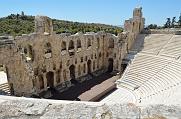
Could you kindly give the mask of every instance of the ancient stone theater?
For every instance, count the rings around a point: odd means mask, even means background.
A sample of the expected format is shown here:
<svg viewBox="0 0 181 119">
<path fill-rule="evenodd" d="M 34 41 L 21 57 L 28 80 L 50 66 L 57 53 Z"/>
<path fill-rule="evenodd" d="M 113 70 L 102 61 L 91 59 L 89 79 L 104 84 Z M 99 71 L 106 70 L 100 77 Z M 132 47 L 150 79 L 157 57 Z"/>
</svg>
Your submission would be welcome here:
<svg viewBox="0 0 181 119">
<path fill-rule="evenodd" d="M 124 27 L 124 31 L 116 36 L 112 34 L 103 32 L 93 33 L 94 32 L 85 33 L 67 34 L 69 33 L 56 34 L 53 29 L 53 24 L 51 19 L 45 16 L 35 16 L 35 29 L 34 33 L 14 37 L 8 36 L 0 36 L 0 78 L 8 80 L 0 80 L 0 118 L 5 119 L 14 118 L 28 119 L 32 118 L 39 119 L 179 119 L 181 116 L 181 60 L 181 30 L 176 28 L 172 29 L 144 29 L 145 20 L 142 14 L 142 8 L 134 8 L 133 17 L 125 21 Z M 70 101 L 31 98 L 29 97 L 48 98 L 52 97 L 52 91 L 57 91 L 59 95 L 72 97 L 72 93 L 82 92 L 80 96 L 74 100 Z M 101 83 L 97 80 L 108 76 L 109 73 L 111 76 Z M 85 93 L 73 88 L 77 86 L 81 89 L 86 88 Z M 96 86 L 92 87 L 86 82 L 97 82 Z M 68 93 L 64 92 L 71 91 Z"/>
<path fill-rule="evenodd" d="M 0 43 L 1 44 L 0 51 L 0 63 L 2 68 L 7 74 L 8 83 L 10 87 L 11 94 L 18 96 L 25 96 L 38 95 L 45 91 L 49 88 L 55 88 L 62 91 L 70 87 L 77 82 L 82 82 L 86 80 L 91 80 L 93 76 L 97 76 L 106 72 L 121 72 L 122 68 L 121 65 L 122 61 L 130 47 L 132 46 L 133 42 L 136 37 L 144 27 L 144 20 L 142 16 L 141 8 L 136 8 L 134 11 L 133 18 L 125 22 L 125 29 L 130 32 L 124 32 L 116 36 L 112 34 L 103 32 L 93 33 L 77 33 L 72 35 L 67 33 L 61 34 L 55 34 L 53 30 L 53 25 L 51 19 L 45 16 L 35 16 L 35 32 L 27 35 L 18 36 L 13 39 L 12 37 L 4 38 Z"/>
</svg>

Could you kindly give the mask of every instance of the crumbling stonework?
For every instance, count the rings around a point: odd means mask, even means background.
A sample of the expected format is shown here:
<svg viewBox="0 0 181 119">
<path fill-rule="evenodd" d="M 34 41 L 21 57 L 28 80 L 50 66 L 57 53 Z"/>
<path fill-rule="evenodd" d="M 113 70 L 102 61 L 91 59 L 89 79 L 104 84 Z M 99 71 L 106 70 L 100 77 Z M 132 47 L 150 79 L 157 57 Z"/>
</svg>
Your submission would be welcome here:
<svg viewBox="0 0 181 119">
<path fill-rule="evenodd" d="M 85 33 L 87 34 L 78 33 L 73 35 L 67 34 L 55 34 L 53 31 L 53 27 L 51 19 L 47 17 L 43 16 L 35 16 L 35 33 L 30 34 L 26 35 L 18 36 L 9 44 L 5 43 L 1 45 L 0 50 L 0 64 L 5 66 L 6 68 L 8 80 L 13 94 L 19 96 L 30 96 L 34 94 L 38 95 L 45 91 L 49 88 L 55 88 L 60 91 L 62 91 L 67 88 L 71 86 L 73 82 L 80 82 L 91 79 L 93 75 L 96 76 L 101 74 L 105 72 L 121 72 L 122 68 L 121 66 L 122 60 L 125 56 L 129 49 L 133 43 L 137 35 L 143 28 L 144 24 L 144 20 L 142 16 L 141 8 L 135 8 L 133 18 L 125 22 L 125 32 L 120 34 L 116 36 L 112 34 L 102 32 L 94 33 Z"/>
<path fill-rule="evenodd" d="M 113 103 L 107 104 L 109 103 L 91 102 L 85 102 L 65 101 L 61 101 L 38 99 L 24 98 L 14 97 L 0 96 L 0 118 L 3 119 L 180 119 L 181 115 L 181 109 L 180 104 L 176 105 L 153 105 L 137 106 L 133 104 L 125 104 Z"/>
<path fill-rule="evenodd" d="M 131 19 L 125 21 L 124 27 L 125 29 L 129 34 L 127 39 L 128 45 L 128 49 L 129 51 L 132 46 L 134 42 L 134 41 L 139 33 L 144 29 L 145 20 L 142 16 L 142 8 L 135 8 L 133 12 L 133 18 L 129 18 Z"/>
</svg>

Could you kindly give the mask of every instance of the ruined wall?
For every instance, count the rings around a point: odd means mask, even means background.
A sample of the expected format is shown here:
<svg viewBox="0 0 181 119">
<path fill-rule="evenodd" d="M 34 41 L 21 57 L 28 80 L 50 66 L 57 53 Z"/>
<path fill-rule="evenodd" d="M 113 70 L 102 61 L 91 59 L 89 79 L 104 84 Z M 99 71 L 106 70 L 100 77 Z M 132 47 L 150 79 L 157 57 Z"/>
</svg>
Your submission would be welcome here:
<svg viewBox="0 0 181 119">
<path fill-rule="evenodd" d="M 46 16 L 35 16 L 35 32 L 39 34 L 43 33 L 46 34 L 52 34 L 53 32 L 53 24 L 51 19 Z"/>
<path fill-rule="evenodd" d="M 38 94 L 46 90 L 50 87 L 56 88 L 60 90 L 63 90 L 71 86 L 72 84 L 71 80 L 73 79 L 79 82 L 91 79 L 93 76 L 97 76 L 105 72 L 120 71 L 121 69 L 121 62 L 125 54 L 125 48 L 126 34 L 120 34 L 117 36 L 107 33 L 102 32 L 96 33 L 89 33 L 85 34 L 79 33 L 73 35 L 67 34 L 54 34 L 52 27 L 52 21 L 48 17 L 38 16 L 35 20 L 35 33 L 30 34 L 26 35 L 18 36 L 13 41 L 12 48 L 5 44 L 5 48 L 2 48 L 1 58 L 0 62 L 6 66 L 8 70 L 8 78 L 9 82 L 12 86 L 14 94 L 18 96 L 29 96 L 33 94 Z M 2 62 L 6 60 L 6 63 Z"/>
<path fill-rule="evenodd" d="M 30 70 L 28 66 L 24 61 L 24 60 L 22 56 L 19 52 L 19 50 L 17 46 L 16 45 L 15 41 L 12 37 L 8 38 L 7 36 L 7 39 L 1 40 L 0 41 L 0 65 L 4 66 L 5 68 L 5 72 L 6 72 L 9 85 L 10 89 L 11 89 L 11 93 L 14 94 L 14 93 L 18 95 L 19 90 L 21 90 L 21 96 L 25 94 L 25 95 L 29 95 L 32 94 L 33 90 L 32 83 L 32 73 L 31 68 Z"/>
<path fill-rule="evenodd" d="M 26 64 L 28 64 L 31 68 L 33 73 L 32 82 L 32 86 L 29 84 L 30 87 L 34 87 L 35 92 L 39 93 L 43 91 L 46 91 L 49 86 L 62 88 L 71 87 L 71 79 L 75 79 L 80 82 L 87 80 L 92 78 L 91 75 L 95 75 L 96 76 L 101 74 L 110 70 L 110 72 L 115 71 L 121 71 L 121 62 L 123 58 L 121 55 L 122 47 L 124 43 L 123 40 L 118 37 L 111 34 L 102 32 L 96 33 L 89 33 L 85 34 L 79 33 L 73 35 L 67 34 L 47 34 L 38 32 L 33 34 L 25 35 L 16 38 L 15 40 L 18 47 L 20 53 L 24 59 Z M 112 69 L 110 68 L 113 64 Z M 20 90 L 16 92 L 20 92 Z"/>
<path fill-rule="evenodd" d="M 137 34 L 140 32 L 144 25 L 144 20 L 142 16 L 141 8 L 136 8 L 133 14 L 133 18 L 130 20 L 125 22 L 125 26 L 126 32 L 121 33 L 116 36 L 112 34 L 103 32 L 93 33 L 85 33 L 87 34 L 78 33 L 73 35 L 67 34 L 55 34 L 53 31 L 53 27 L 52 20 L 45 16 L 35 16 L 35 33 L 29 34 L 27 35 L 17 36 L 13 42 L 13 48 L 9 49 L 3 49 L 1 56 L 0 64 L 3 63 L 3 59 L 7 59 L 5 64 L 9 70 L 8 74 L 9 84 L 12 85 L 13 91 L 15 95 L 22 96 L 29 96 L 33 94 L 36 95 L 48 90 L 48 88 L 55 88 L 60 91 L 62 91 L 68 88 L 75 82 L 82 82 L 86 80 L 92 79 L 93 76 L 97 76 L 106 72 L 121 72 L 121 68 L 122 60 L 125 56 L 132 45 Z"/>
<path fill-rule="evenodd" d="M 41 99 L 37 100 L 37 99 L 26 98 L 8 97 L 0 96 L 0 118 L 5 119 L 11 119 L 9 118 L 18 119 L 179 119 L 181 116 L 181 108 L 180 104 L 176 105 L 152 105 L 136 106 L 133 104 L 128 104 L 110 103 L 112 104 L 105 103 L 85 102 L 65 101 L 45 100 Z"/>
<path fill-rule="evenodd" d="M 133 12 L 133 18 L 129 18 L 131 19 L 125 21 L 124 27 L 126 32 L 128 32 L 128 36 L 127 40 L 128 46 L 128 50 L 131 48 L 134 42 L 134 41 L 139 33 L 144 29 L 145 19 L 143 17 L 142 12 L 142 8 L 135 8 Z"/>
</svg>

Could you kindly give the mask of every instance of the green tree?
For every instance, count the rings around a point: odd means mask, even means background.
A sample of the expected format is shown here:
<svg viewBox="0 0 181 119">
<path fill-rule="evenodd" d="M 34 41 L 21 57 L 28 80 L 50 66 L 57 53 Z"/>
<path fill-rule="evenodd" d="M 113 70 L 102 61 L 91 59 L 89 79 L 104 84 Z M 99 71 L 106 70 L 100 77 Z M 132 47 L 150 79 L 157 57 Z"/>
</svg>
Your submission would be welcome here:
<svg viewBox="0 0 181 119">
<path fill-rule="evenodd" d="M 178 24 L 180 28 L 181 26 L 181 12 L 179 17 Z"/>
<path fill-rule="evenodd" d="M 172 18 L 171 27 L 174 28 L 175 27 L 176 19 L 176 17 L 174 17 Z"/>
<path fill-rule="evenodd" d="M 169 18 L 167 18 L 167 20 L 164 26 L 166 28 L 170 28 L 171 26 L 171 19 Z"/>
<path fill-rule="evenodd" d="M 155 24 L 150 24 L 150 26 L 149 24 L 147 28 L 150 29 L 157 29 L 159 27 Z"/>
</svg>

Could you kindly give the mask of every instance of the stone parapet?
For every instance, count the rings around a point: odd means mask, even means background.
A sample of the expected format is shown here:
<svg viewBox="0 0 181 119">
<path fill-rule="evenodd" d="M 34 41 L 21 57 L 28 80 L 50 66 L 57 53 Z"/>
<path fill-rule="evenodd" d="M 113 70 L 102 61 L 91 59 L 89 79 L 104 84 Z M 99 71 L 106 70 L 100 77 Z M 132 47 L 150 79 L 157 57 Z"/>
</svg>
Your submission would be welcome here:
<svg viewBox="0 0 181 119">
<path fill-rule="evenodd" d="M 143 33 L 146 34 L 170 34 L 181 35 L 181 29 L 150 29 L 148 30 L 144 30 Z"/>
<path fill-rule="evenodd" d="M 40 99 L 36 99 L 17 97 L 0 96 L 0 118 L 5 119 L 11 119 L 9 118 L 18 119 L 126 119 L 124 118 L 131 119 L 177 119 L 181 117 L 181 106 L 179 105 L 174 105 L 170 106 L 166 105 L 152 105 L 140 106 L 136 106 L 132 104 L 123 104 L 113 103 L 107 104 L 109 103 L 91 102 L 87 102 L 65 101 L 50 100 Z"/>
</svg>

